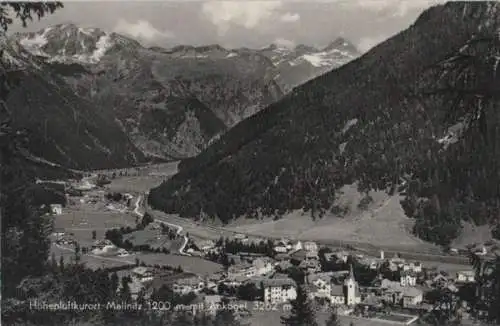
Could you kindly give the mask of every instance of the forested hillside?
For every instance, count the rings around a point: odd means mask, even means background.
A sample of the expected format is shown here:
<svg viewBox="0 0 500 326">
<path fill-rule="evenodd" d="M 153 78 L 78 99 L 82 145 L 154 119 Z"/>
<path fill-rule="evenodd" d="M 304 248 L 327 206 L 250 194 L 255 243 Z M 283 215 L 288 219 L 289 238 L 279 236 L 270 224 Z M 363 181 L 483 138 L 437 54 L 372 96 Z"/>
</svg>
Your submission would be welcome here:
<svg viewBox="0 0 500 326">
<path fill-rule="evenodd" d="M 384 189 L 391 193 L 402 190 L 408 197 L 403 203 L 408 215 L 417 219 L 414 232 L 425 239 L 444 244 L 460 232 L 460 220 L 495 223 L 498 219 L 500 191 L 497 98 L 493 95 L 498 89 L 495 60 L 498 55 L 498 37 L 496 32 L 500 25 L 500 4 L 495 2 L 452 2 L 425 10 L 412 26 L 379 45 L 361 57 L 342 67 L 305 84 L 280 101 L 239 124 L 197 157 L 183 162 L 180 173 L 151 192 L 150 199 L 152 206 L 188 217 L 195 217 L 202 211 L 225 222 L 243 215 L 280 215 L 287 211 L 300 208 L 311 209 L 313 216 L 330 209 L 341 186 L 358 181 L 360 191 Z M 474 40 L 488 39 L 487 45 L 481 45 Z"/>
</svg>

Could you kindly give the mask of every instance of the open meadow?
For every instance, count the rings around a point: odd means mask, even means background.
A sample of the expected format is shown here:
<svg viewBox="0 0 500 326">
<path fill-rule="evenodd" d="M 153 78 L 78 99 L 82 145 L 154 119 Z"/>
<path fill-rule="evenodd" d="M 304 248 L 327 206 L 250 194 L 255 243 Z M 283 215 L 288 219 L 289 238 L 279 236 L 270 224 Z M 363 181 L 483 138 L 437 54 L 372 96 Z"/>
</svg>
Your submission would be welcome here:
<svg viewBox="0 0 500 326">
<path fill-rule="evenodd" d="M 218 272 L 222 270 L 222 265 L 197 257 L 184 256 L 180 255 L 169 254 L 153 253 L 139 253 L 135 256 L 141 261 L 149 265 L 153 265 L 157 264 L 162 265 L 169 265 L 174 267 L 181 266 L 185 272 L 189 272 L 194 273 L 200 275 L 209 275 Z"/>
<path fill-rule="evenodd" d="M 369 193 L 372 199 L 371 203 L 364 208 L 360 207 L 364 195 L 358 192 L 354 185 L 342 187 L 342 194 L 335 204 L 346 212 L 341 216 L 330 213 L 325 214 L 322 218 L 312 219 L 310 212 L 304 212 L 300 210 L 287 214 L 281 219 L 274 221 L 270 219 L 257 222 L 252 220 L 242 218 L 231 225 L 228 229 L 238 232 L 243 232 L 256 235 L 275 237 L 285 237 L 304 240 L 312 240 L 326 242 L 333 239 L 347 243 L 366 243 L 378 247 L 397 246 L 400 250 L 425 249 L 435 249 L 436 247 L 417 238 L 410 233 L 413 225 L 413 220 L 405 216 L 400 204 L 401 197 L 397 196 L 390 196 L 380 191 Z"/>
</svg>

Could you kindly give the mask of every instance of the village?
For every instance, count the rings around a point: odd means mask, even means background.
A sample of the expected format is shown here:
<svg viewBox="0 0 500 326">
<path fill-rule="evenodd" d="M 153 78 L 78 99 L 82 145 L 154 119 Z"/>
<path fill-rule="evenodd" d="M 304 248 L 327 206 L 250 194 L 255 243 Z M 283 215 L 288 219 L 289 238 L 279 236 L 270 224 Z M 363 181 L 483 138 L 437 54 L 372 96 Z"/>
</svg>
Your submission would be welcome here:
<svg viewBox="0 0 500 326">
<path fill-rule="evenodd" d="M 155 220 L 146 214 L 137 216 L 137 197 L 128 193 L 120 194 L 97 188 L 86 180 L 77 191 L 73 188 L 68 197 L 73 204 L 99 204 L 117 216 L 128 216 L 124 225 L 104 228 L 98 232 L 87 228 L 75 229 L 56 227 L 52 235 L 54 246 L 60 249 L 71 249 L 71 258 L 77 251 L 83 259 L 102 259 L 122 278 L 128 278 L 133 300 L 146 300 L 152 309 L 172 309 L 215 314 L 218 310 L 229 307 L 242 319 L 250 319 L 259 314 L 285 314 L 291 309 L 290 302 L 296 298 L 299 285 L 303 286 L 316 310 L 324 312 L 335 310 L 338 314 L 352 320 L 410 325 L 435 309 L 440 309 L 442 293 L 463 302 L 476 280 L 476 274 L 471 265 L 450 265 L 446 267 L 401 258 L 397 254 L 387 258 L 382 249 L 377 257 L 353 248 L 336 248 L 324 246 L 312 241 L 276 240 L 248 236 L 241 234 L 215 240 L 182 235 L 170 224 Z M 491 243 L 469 248 L 479 257 L 489 257 L 499 246 Z M 66 215 L 61 204 L 50 205 L 50 213 L 56 221 Z M 462 318 L 466 318 L 469 312 L 467 304 L 459 308 Z M 74 236 L 79 229 L 84 236 Z"/>
</svg>

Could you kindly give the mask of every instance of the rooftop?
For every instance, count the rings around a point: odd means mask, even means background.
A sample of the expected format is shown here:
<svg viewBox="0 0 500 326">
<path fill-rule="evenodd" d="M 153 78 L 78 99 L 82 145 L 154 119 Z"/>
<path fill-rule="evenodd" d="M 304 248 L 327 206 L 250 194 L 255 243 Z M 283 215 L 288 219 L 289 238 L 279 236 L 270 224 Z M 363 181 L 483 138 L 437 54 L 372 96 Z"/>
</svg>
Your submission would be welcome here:
<svg viewBox="0 0 500 326">
<path fill-rule="evenodd" d="M 272 278 L 274 279 L 269 279 L 263 280 L 263 283 L 264 287 L 275 287 L 292 286 L 296 286 L 296 283 L 290 278 Z"/>
</svg>

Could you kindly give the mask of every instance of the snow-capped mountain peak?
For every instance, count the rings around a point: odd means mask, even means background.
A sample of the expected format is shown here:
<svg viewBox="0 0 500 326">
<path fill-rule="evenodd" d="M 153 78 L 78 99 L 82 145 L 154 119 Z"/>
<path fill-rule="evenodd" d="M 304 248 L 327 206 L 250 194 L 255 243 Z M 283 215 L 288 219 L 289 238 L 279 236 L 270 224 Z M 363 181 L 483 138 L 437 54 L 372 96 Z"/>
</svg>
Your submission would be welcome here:
<svg viewBox="0 0 500 326">
<path fill-rule="evenodd" d="M 45 57 L 48 61 L 69 62 L 76 62 L 86 64 L 97 64 L 110 48 L 116 45 L 121 45 L 128 44 L 138 46 L 137 42 L 114 33 L 109 33 L 97 28 L 85 28 L 77 26 L 73 24 L 61 24 L 45 28 L 36 32 L 17 34 L 16 38 L 23 47 L 34 55 Z"/>
<path fill-rule="evenodd" d="M 359 56 L 359 51 L 347 40 L 343 38 L 337 38 L 326 47 L 320 50 L 312 46 L 301 44 L 292 49 L 281 47 L 273 44 L 259 51 L 271 60 L 279 72 L 276 78 L 278 82 L 286 92 L 308 80 L 318 76 L 328 71 L 343 65 Z"/>
</svg>

